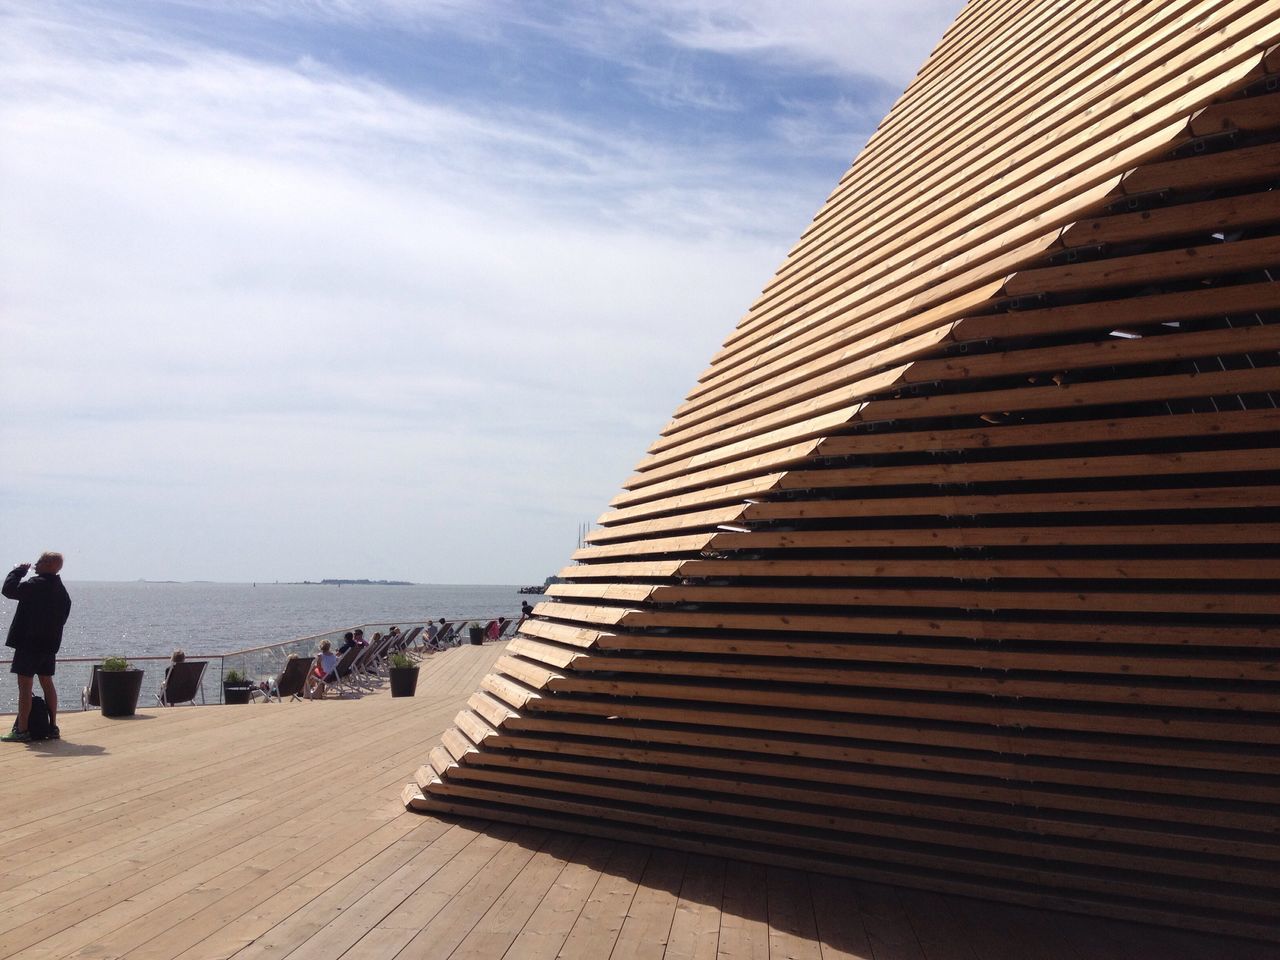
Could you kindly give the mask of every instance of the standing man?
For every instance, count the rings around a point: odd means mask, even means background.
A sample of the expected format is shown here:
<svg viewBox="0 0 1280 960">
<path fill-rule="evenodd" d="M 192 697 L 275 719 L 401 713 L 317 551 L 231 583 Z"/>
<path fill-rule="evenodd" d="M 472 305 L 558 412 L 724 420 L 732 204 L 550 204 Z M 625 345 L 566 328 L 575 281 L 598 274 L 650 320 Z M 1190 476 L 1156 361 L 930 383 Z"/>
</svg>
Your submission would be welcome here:
<svg viewBox="0 0 1280 960">
<path fill-rule="evenodd" d="M 34 565 L 35 576 L 23 582 L 31 564 L 19 564 L 6 577 L 0 592 L 4 597 L 18 601 L 9 629 L 6 645 L 14 649 L 11 672 L 17 675 L 19 695 L 16 728 L 0 738 L 4 742 L 29 742 L 28 719 L 32 702 L 33 677 L 38 676 L 49 711 L 53 739 L 59 738 L 60 732 L 56 724 L 57 696 L 53 678 L 64 625 L 69 616 L 71 601 L 59 575 L 63 562 L 62 554 L 45 551 Z"/>
</svg>

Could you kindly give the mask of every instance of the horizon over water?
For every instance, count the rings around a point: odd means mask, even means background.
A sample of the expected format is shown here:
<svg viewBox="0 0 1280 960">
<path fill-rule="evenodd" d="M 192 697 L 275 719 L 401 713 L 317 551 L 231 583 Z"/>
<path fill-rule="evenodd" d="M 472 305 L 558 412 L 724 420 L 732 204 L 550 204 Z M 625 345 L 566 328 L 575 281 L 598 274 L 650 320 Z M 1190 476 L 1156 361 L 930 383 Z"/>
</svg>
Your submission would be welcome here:
<svg viewBox="0 0 1280 960">
<path fill-rule="evenodd" d="M 189 653 L 212 654 L 292 640 L 362 623 L 422 622 L 427 619 L 518 615 L 522 598 L 516 585 L 385 585 L 371 584 L 329 585 L 297 583 L 225 583 L 213 581 L 80 581 L 63 577 L 73 603 L 59 658 L 166 655 L 179 646 Z M 0 630 L 7 632 L 17 602 L 0 597 Z M 8 659 L 7 648 L 0 659 Z"/>
</svg>

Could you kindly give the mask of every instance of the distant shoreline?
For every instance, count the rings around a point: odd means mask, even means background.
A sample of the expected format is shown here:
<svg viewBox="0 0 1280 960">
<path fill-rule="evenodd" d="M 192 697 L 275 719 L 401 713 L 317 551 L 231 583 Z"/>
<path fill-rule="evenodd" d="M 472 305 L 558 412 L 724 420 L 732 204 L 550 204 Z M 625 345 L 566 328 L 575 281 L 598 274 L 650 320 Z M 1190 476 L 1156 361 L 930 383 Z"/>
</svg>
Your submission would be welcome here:
<svg viewBox="0 0 1280 960">
<path fill-rule="evenodd" d="M 336 585 L 401 586 L 429 586 L 429 584 L 421 584 L 409 581 L 373 579 L 325 579 L 318 581 L 270 581 L 274 585 Z M 189 581 L 140 579 L 132 582 L 150 584 L 195 584 L 218 583 L 218 581 L 197 580 Z M 266 583 L 268 581 L 253 581 L 254 586 L 259 582 Z"/>
<path fill-rule="evenodd" d="M 318 582 L 302 580 L 301 585 L 367 585 L 390 586 L 413 586 L 418 585 L 410 581 L 387 580 L 353 579 L 324 579 Z"/>
</svg>

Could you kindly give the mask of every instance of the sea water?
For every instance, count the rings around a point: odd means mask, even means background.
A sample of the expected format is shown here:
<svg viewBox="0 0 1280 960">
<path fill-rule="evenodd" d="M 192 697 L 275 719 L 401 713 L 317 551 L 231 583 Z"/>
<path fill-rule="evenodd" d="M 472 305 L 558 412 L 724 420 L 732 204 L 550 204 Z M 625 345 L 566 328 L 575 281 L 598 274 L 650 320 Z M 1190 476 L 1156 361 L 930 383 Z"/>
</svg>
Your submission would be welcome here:
<svg viewBox="0 0 1280 960">
<path fill-rule="evenodd" d="M 540 596 L 521 597 L 514 585 L 430 585 L 226 583 L 108 582 L 79 581 L 64 578 L 73 606 L 65 630 L 59 661 L 76 658 L 167 656 L 181 647 L 192 660 L 336 631 L 362 624 L 409 626 L 440 618 L 485 620 L 501 616 L 518 616 L 522 598 L 537 602 Z M 63 709 L 79 709 L 79 689 L 85 682 L 89 666 L 69 663 L 58 668 L 58 690 Z M 16 688 L 6 665 L 0 669 L 0 712 L 14 711 Z M 0 598 L 0 631 L 6 632 L 17 602 Z M 160 677 L 162 665 L 146 664 L 147 673 Z M 298 646 L 298 652 L 311 652 L 312 642 Z M 267 671 L 269 655 L 258 668 L 255 672 Z M 208 681 L 205 688 L 216 703 L 216 694 Z M 0 659 L 8 659 L 10 651 L 2 649 Z"/>
</svg>

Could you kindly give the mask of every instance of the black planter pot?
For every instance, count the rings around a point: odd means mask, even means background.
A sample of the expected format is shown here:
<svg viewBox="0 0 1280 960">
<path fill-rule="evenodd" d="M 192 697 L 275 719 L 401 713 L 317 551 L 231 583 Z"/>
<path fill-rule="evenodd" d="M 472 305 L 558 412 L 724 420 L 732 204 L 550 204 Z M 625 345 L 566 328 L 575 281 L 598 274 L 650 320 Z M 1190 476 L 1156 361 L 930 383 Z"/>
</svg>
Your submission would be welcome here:
<svg viewBox="0 0 1280 960">
<path fill-rule="evenodd" d="M 98 671 L 98 690 L 101 714 L 106 717 L 127 717 L 135 715 L 142 684 L 143 672 L 140 668 L 121 671 Z"/>
<path fill-rule="evenodd" d="M 223 682 L 223 700 L 225 704 L 246 704 L 250 702 L 251 693 L 254 688 L 252 684 L 239 682 L 233 683 Z"/>
<path fill-rule="evenodd" d="M 410 697 L 414 696 L 420 668 L 416 666 L 409 667 L 390 667 L 390 688 L 392 697 Z"/>
<path fill-rule="evenodd" d="M 473 625 L 469 627 L 470 641 L 471 645 L 482 645 L 484 641 L 485 631 L 485 627 Z"/>
</svg>

